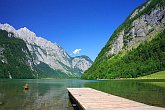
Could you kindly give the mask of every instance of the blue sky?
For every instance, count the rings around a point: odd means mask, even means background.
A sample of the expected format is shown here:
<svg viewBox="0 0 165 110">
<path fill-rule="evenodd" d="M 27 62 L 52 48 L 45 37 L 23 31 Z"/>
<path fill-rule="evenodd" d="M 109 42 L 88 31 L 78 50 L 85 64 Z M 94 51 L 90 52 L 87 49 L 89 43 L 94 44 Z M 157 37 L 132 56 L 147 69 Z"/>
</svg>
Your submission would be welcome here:
<svg viewBox="0 0 165 110">
<path fill-rule="evenodd" d="M 48 40 L 55 42 L 65 49 L 71 56 L 87 55 L 93 60 L 95 59 L 110 37 L 113 32 L 126 18 L 135 8 L 145 2 L 147 0 L 0 0 L 0 23 L 8 23 L 17 29 L 24 27 L 28 28 L 34 32 L 39 36 L 43 37 Z M 79 54 L 75 54 L 72 52 L 76 49 L 80 49 Z M 74 53 L 78 53 L 78 51 Z"/>
</svg>

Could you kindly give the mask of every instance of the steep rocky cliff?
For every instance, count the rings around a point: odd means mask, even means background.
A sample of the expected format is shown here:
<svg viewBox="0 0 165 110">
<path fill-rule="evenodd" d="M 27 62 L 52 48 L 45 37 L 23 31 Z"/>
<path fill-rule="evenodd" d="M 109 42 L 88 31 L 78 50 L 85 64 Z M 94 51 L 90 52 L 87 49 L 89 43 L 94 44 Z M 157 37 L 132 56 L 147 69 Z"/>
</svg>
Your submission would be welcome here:
<svg viewBox="0 0 165 110">
<path fill-rule="evenodd" d="M 106 48 L 108 48 L 110 50 L 103 54 L 107 55 L 105 56 L 110 56 L 118 54 L 121 51 L 125 49 L 130 49 L 135 48 L 143 41 L 148 40 L 148 38 L 152 38 L 156 34 L 164 29 L 165 19 L 165 6 L 160 3 L 162 0 L 159 1 L 158 3 L 158 0 L 153 1 L 151 0 L 136 9 L 135 10 L 126 20 L 122 25 L 118 27 L 118 29 L 114 32 L 112 36 L 106 45 L 105 49 Z"/>
<path fill-rule="evenodd" d="M 136 57 L 135 52 L 137 53 L 141 51 L 136 50 L 139 49 L 144 50 L 144 48 L 147 50 L 150 47 L 146 48 L 144 47 L 140 45 L 146 45 L 144 46 L 150 45 L 154 42 L 151 42 L 154 40 L 159 36 L 163 37 L 163 35 L 158 35 L 164 32 L 163 31 L 165 27 L 165 1 L 163 0 L 149 0 L 149 1 L 140 6 L 136 9 L 133 12 L 124 22 L 124 23 L 119 26 L 114 32 L 105 46 L 101 51 L 96 59 L 94 63 L 85 73 L 83 77 L 86 78 L 109 78 L 130 77 L 136 77 L 140 75 L 150 74 L 151 73 L 155 71 L 153 70 L 151 71 L 148 67 L 146 70 L 141 68 L 143 68 L 142 64 L 145 62 L 141 62 L 141 65 L 139 68 L 131 67 L 133 75 L 123 75 L 125 74 L 129 74 L 129 72 L 125 72 L 130 69 L 125 67 L 129 67 L 130 64 L 126 64 L 126 57 L 127 57 L 131 55 Z M 149 59 L 153 59 L 152 58 L 154 54 L 150 56 L 145 58 Z M 132 59 L 132 63 L 135 62 L 133 58 L 129 60 L 131 61 Z M 164 68 L 164 67 L 160 68 L 159 67 L 160 70 Z M 145 71 L 146 72 L 142 72 L 142 70 L 145 70 Z M 163 51 L 163 48 L 161 48 L 161 51 Z M 144 59 L 140 59 L 144 61 L 146 60 Z M 153 60 L 154 63 L 157 60 Z M 138 73 L 138 70 L 140 67 L 141 71 L 140 69 Z M 157 71 L 159 70 L 157 69 L 154 70 Z M 157 43 L 159 43 L 158 40 Z M 161 45 L 163 45 L 162 42 Z M 148 52 L 150 51 L 149 49 Z M 159 60 L 162 58 L 158 59 Z M 119 71 L 122 70 L 124 71 Z"/>
<path fill-rule="evenodd" d="M 70 57 L 64 49 L 58 45 L 47 40 L 41 37 L 37 37 L 36 34 L 25 27 L 17 30 L 8 24 L 0 24 L 0 29 L 5 30 L 10 33 L 14 33 L 12 35 L 12 37 L 21 39 L 25 42 L 28 49 L 31 54 L 33 61 L 36 67 L 44 73 L 50 74 L 50 73 L 54 74 L 53 73 L 57 74 L 54 76 L 60 76 L 58 77 L 65 76 L 74 77 L 81 76 L 82 73 L 91 66 L 92 63 L 90 59 L 89 61 L 89 57 L 85 57 L 76 57 L 74 58 Z M 77 63 L 80 62 L 81 62 L 81 64 Z M 76 60 L 76 64 L 75 66 L 75 62 Z M 80 66 L 77 66 L 78 65 Z"/>
</svg>

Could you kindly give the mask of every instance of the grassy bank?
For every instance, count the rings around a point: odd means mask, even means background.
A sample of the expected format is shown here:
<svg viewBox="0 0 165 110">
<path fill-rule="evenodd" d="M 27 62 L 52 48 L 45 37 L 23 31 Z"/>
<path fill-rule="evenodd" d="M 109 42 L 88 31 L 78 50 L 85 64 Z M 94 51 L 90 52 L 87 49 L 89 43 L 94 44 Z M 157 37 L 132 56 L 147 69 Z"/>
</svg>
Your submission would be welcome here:
<svg viewBox="0 0 165 110">
<path fill-rule="evenodd" d="M 139 79 L 165 79 L 165 71 L 162 71 L 148 75 L 136 78 Z"/>
</svg>

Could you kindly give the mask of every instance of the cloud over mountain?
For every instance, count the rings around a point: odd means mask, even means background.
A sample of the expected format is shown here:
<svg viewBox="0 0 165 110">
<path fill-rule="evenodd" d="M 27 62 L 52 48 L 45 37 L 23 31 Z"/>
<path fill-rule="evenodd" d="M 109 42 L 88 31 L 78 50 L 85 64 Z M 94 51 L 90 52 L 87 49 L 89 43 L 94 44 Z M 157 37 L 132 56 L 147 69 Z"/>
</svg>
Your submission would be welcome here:
<svg viewBox="0 0 165 110">
<path fill-rule="evenodd" d="M 73 52 L 73 54 L 79 54 L 82 49 L 75 49 Z"/>
</svg>

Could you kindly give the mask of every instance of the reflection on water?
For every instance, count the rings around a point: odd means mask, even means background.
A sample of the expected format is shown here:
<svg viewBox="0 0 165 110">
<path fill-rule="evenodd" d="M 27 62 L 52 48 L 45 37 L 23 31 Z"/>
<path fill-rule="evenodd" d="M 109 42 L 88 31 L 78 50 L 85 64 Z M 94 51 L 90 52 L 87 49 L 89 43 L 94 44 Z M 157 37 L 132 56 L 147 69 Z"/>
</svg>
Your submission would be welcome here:
<svg viewBox="0 0 165 110">
<path fill-rule="evenodd" d="M 108 81 L 101 81 L 87 80 L 89 81 L 81 80 L 34 80 L 36 79 L 30 80 L 2 80 L 1 78 L 0 83 L 0 110 L 73 110 L 73 109 L 69 103 L 68 98 L 68 96 L 66 88 L 73 87 L 89 87 L 97 89 L 106 92 L 116 95 L 128 98 L 134 100 L 152 105 L 160 106 L 165 107 L 165 89 L 162 85 L 165 81 L 156 81 L 160 83 L 153 83 L 153 81 L 134 81 L 128 80 L 126 81 L 122 80 L 114 81 L 116 80 Z M 24 90 L 23 86 L 27 83 L 29 85 L 29 89 L 28 90 Z M 161 87 L 156 85 L 161 84 Z"/>
<path fill-rule="evenodd" d="M 72 110 L 72 107 L 68 106 L 68 95 L 66 89 L 68 87 L 83 87 L 83 86 L 86 81 L 80 80 L 1 80 L 0 85 L 0 110 L 68 110 Z M 27 82 L 29 85 L 29 89 L 27 90 L 26 91 L 23 87 Z"/>
<path fill-rule="evenodd" d="M 122 97 L 136 101 L 144 103 L 150 105 L 156 106 L 165 107 L 165 80 L 112 80 L 110 81 L 105 81 L 93 83 L 91 82 L 85 84 L 85 86 L 89 87 L 105 92 Z M 156 83 L 157 85 L 154 84 Z M 158 85 L 161 84 L 160 86 Z"/>
</svg>

